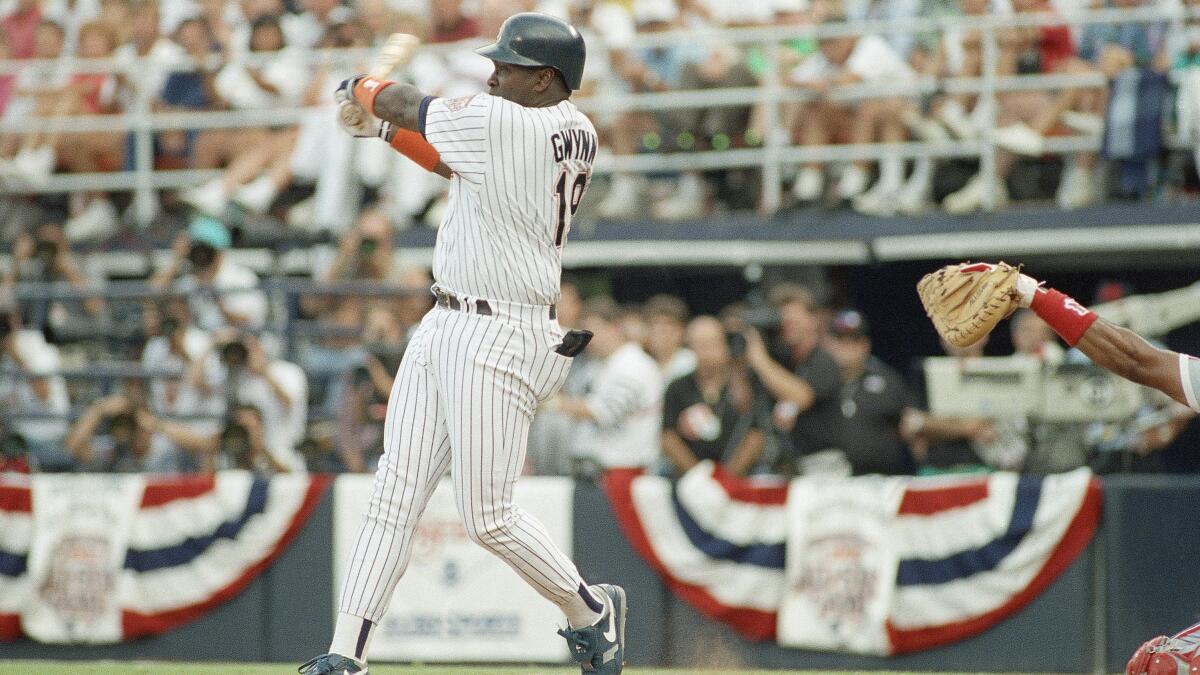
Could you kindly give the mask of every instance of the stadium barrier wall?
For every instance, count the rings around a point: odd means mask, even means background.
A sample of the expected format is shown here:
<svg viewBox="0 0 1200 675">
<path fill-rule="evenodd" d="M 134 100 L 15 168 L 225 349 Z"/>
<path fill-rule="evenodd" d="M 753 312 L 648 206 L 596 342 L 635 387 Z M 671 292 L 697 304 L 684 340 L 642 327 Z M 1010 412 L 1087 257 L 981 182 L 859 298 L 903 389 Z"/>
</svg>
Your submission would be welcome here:
<svg viewBox="0 0 1200 675">
<path fill-rule="evenodd" d="M 798 651 L 744 640 L 675 599 L 624 540 L 602 489 L 590 483 L 577 483 L 574 494 L 574 554 L 585 577 L 625 584 L 631 598 L 629 661 L 637 665 L 833 669 L 859 671 L 890 669 L 1009 672 L 1119 672 L 1133 649 L 1148 637 L 1183 627 L 1200 617 L 1200 577 L 1194 572 L 1199 545 L 1191 527 L 1178 525 L 1200 501 L 1200 476 L 1115 476 L 1106 478 L 1103 527 L 1091 545 L 1060 578 L 1023 611 L 981 635 L 940 649 L 883 659 Z M 301 662 L 324 649 L 332 629 L 333 579 L 333 494 L 330 490 L 289 550 L 236 598 L 194 622 L 165 635 L 116 645 L 67 647 L 29 642 L 0 643 L 0 658 L 204 660 Z"/>
</svg>

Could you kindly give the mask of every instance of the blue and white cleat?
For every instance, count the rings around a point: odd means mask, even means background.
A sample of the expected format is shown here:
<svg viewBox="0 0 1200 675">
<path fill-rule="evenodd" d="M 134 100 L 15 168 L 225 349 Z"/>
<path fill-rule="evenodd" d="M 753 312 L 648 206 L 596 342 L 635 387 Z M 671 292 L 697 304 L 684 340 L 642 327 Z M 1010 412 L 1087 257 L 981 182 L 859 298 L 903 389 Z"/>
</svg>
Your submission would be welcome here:
<svg viewBox="0 0 1200 675">
<path fill-rule="evenodd" d="M 338 654 L 330 653 L 312 659 L 298 668 L 299 675 L 368 675 L 367 666 L 352 659 Z"/>
<path fill-rule="evenodd" d="M 581 672 L 603 675 L 620 675 L 623 667 L 623 654 L 627 605 L 625 590 L 619 586 L 604 584 L 598 584 L 590 588 L 603 593 L 607 610 L 596 624 L 578 629 L 561 629 L 557 632 L 566 639 L 569 645 L 574 659 L 581 664 Z"/>
</svg>

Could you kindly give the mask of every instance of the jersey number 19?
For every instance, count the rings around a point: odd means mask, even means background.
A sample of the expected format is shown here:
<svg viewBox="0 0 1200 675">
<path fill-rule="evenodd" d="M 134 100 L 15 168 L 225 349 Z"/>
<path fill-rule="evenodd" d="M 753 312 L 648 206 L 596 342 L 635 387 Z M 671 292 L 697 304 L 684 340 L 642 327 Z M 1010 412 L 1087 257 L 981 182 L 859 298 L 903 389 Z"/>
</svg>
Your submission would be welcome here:
<svg viewBox="0 0 1200 675">
<path fill-rule="evenodd" d="M 586 189 L 589 177 L 589 171 L 574 172 L 564 166 L 554 188 L 554 196 L 556 219 L 554 242 L 555 248 L 560 248 L 564 245 L 566 234 L 569 230 L 572 217 L 576 214 L 581 200 Z M 569 179 L 573 172 L 573 179 Z"/>
</svg>

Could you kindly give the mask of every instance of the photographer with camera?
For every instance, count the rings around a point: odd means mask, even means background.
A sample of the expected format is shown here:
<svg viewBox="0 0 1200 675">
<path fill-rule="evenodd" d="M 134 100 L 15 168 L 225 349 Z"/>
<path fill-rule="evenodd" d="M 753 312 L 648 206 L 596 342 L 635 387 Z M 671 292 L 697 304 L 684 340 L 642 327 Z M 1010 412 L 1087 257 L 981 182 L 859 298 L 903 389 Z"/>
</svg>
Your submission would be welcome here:
<svg viewBox="0 0 1200 675">
<path fill-rule="evenodd" d="M 245 406 L 251 406 L 258 410 L 261 418 L 272 420 L 263 430 L 266 451 L 277 470 L 304 471 L 304 459 L 297 450 L 306 433 L 307 415 L 307 378 L 303 370 L 294 363 L 268 358 L 258 338 L 249 334 L 224 333 L 217 336 L 213 348 L 205 358 L 193 365 L 187 377 L 189 382 L 205 395 L 216 395 L 225 402 L 227 417 L 232 418 L 233 412 Z M 206 375 L 214 371 L 217 376 L 211 379 Z"/>
<path fill-rule="evenodd" d="M 152 432 L 137 422 L 136 414 L 138 407 L 131 397 L 118 393 L 96 400 L 72 426 L 66 438 L 65 447 L 75 458 L 80 471 L 104 473 L 173 473 L 180 470 L 179 463 L 169 456 L 152 459 L 151 444 Z M 103 425 L 107 433 L 99 433 Z"/>
<path fill-rule="evenodd" d="M 22 328 L 21 319 L 15 311 L 0 311 L 0 407 L 10 415 L 12 429 L 22 438 L 36 467 L 44 471 L 64 471 L 72 469 L 74 459 L 62 449 L 62 442 L 67 432 L 70 403 L 65 381 L 57 372 L 61 366 L 58 347 L 47 343 L 41 331 Z"/>
<path fill-rule="evenodd" d="M 336 414 L 345 385 L 342 378 L 356 367 L 365 364 L 368 350 L 363 345 L 371 315 L 383 310 L 390 311 L 415 302 L 418 306 L 414 324 L 429 308 L 428 299 L 432 297 L 426 290 L 431 282 L 421 269 L 397 281 L 421 288 L 420 298 L 380 298 L 374 301 L 366 297 L 342 294 L 323 294 L 319 291 L 302 295 L 299 300 L 303 315 L 317 324 L 316 337 L 303 343 L 298 350 L 298 361 L 319 387 L 322 382 L 328 387 L 323 398 L 326 411 Z M 341 281 L 371 281 L 383 283 L 393 279 L 393 241 L 391 226 L 383 212 L 378 209 L 368 209 L 363 212 L 357 224 L 341 236 L 335 257 L 323 267 L 317 260 L 314 280 L 322 285 Z"/>
<path fill-rule="evenodd" d="M 383 424 L 386 414 L 388 391 L 380 391 L 374 380 L 378 377 L 372 373 L 371 367 L 365 365 L 356 367 L 350 374 L 346 388 L 338 407 L 335 443 L 336 453 L 348 471 L 362 473 L 374 470 L 382 450 Z M 369 356 L 370 361 L 378 365 L 378 360 Z"/>
<path fill-rule="evenodd" d="M 73 291 L 86 291 L 100 285 L 102 280 L 87 279 L 73 253 L 60 225 L 44 223 L 34 228 L 33 234 L 21 234 L 14 242 L 11 263 L 0 282 L 0 288 L 11 290 L 20 282 L 65 283 Z M 25 303 L 26 325 L 58 327 L 73 319 L 92 322 L 103 315 L 105 304 L 100 297 L 90 297 L 78 302 L 36 300 Z"/>
<path fill-rule="evenodd" d="M 267 320 L 268 304 L 266 296 L 259 287 L 259 279 L 253 271 L 228 257 L 227 250 L 232 246 L 232 236 L 224 225 L 212 218 L 197 215 L 193 217 L 186 233 L 178 234 L 172 248 L 173 255 L 169 264 L 156 271 L 150 279 L 151 286 L 164 290 L 171 287 L 173 280 L 186 268 L 187 272 L 175 285 L 175 291 L 188 297 L 196 325 L 203 330 L 212 331 L 225 327 L 247 330 L 262 330 Z"/>
<path fill-rule="evenodd" d="M 774 399 L 773 420 L 784 446 L 791 453 L 780 459 L 795 463 L 794 469 L 803 474 L 827 474 L 848 475 L 851 469 L 843 451 L 842 433 L 844 422 L 840 409 L 841 377 L 837 364 L 820 346 L 822 332 L 812 292 L 797 284 L 785 283 L 772 288 L 768 300 L 779 316 L 779 334 L 774 356 L 756 327 L 746 328 L 746 363 Z"/>
<path fill-rule="evenodd" d="M 187 298 L 172 296 L 159 306 L 150 305 L 143 312 L 146 333 L 151 336 L 143 347 L 141 365 L 148 372 L 158 371 L 165 374 L 152 376 L 148 382 L 149 390 L 148 410 L 155 415 L 172 419 L 201 435 L 210 435 L 218 432 L 225 412 L 225 402 L 218 392 L 224 375 L 218 361 L 205 359 L 212 346 L 212 336 L 193 325 Z M 154 454 L 172 454 L 182 457 L 184 453 L 167 435 L 153 436 Z"/>
<path fill-rule="evenodd" d="M 694 371 L 669 383 L 664 397 L 661 440 L 663 455 L 670 463 L 676 477 L 706 459 L 719 463 L 732 475 L 746 475 L 760 458 L 766 439 L 753 412 L 755 393 L 744 363 L 732 354 L 742 336 L 738 334 L 727 335 L 720 321 L 710 316 L 701 316 L 692 320 L 686 330 L 686 344 L 695 355 L 696 365 Z"/>
<path fill-rule="evenodd" d="M 651 467 L 659 457 L 659 419 L 661 412 L 663 386 L 657 365 L 638 343 L 630 339 L 621 327 L 621 309 L 610 297 L 597 297 L 584 302 L 580 326 L 593 334 L 587 352 L 600 363 L 586 393 L 581 396 L 560 395 L 550 401 L 549 407 L 563 412 L 580 422 L 572 451 L 583 464 L 591 462 L 603 468 Z"/>
<path fill-rule="evenodd" d="M 245 470 L 263 473 L 286 472 L 293 470 L 290 466 L 279 462 L 269 449 L 261 411 L 253 405 L 237 404 L 226 417 L 225 422 L 218 431 L 211 433 L 200 433 L 193 428 L 176 422 L 159 418 L 144 410 L 137 411 L 136 420 L 138 427 L 152 434 L 166 436 L 196 458 L 201 472 L 207 473 L 228 469 Z"/>
</svg>

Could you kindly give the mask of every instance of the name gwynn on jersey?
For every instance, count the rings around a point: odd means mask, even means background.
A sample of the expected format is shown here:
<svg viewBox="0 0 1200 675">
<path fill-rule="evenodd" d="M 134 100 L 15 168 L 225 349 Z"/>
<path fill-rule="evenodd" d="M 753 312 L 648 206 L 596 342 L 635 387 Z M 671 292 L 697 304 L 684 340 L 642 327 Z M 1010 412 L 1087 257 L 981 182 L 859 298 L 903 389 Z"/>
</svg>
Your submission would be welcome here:
<svg viewBox="0 0 1200 675">
<path fill-rule="evenodd" d="M 593 162 L 597 149 L 597 138 L 595 134 L 585 129 L 567 129 L 553 134 L 550 139 L 553 150 L 555 162 L 560 162 L 566 159 L 578 159 L 589 163 Z"/>
</svg>

